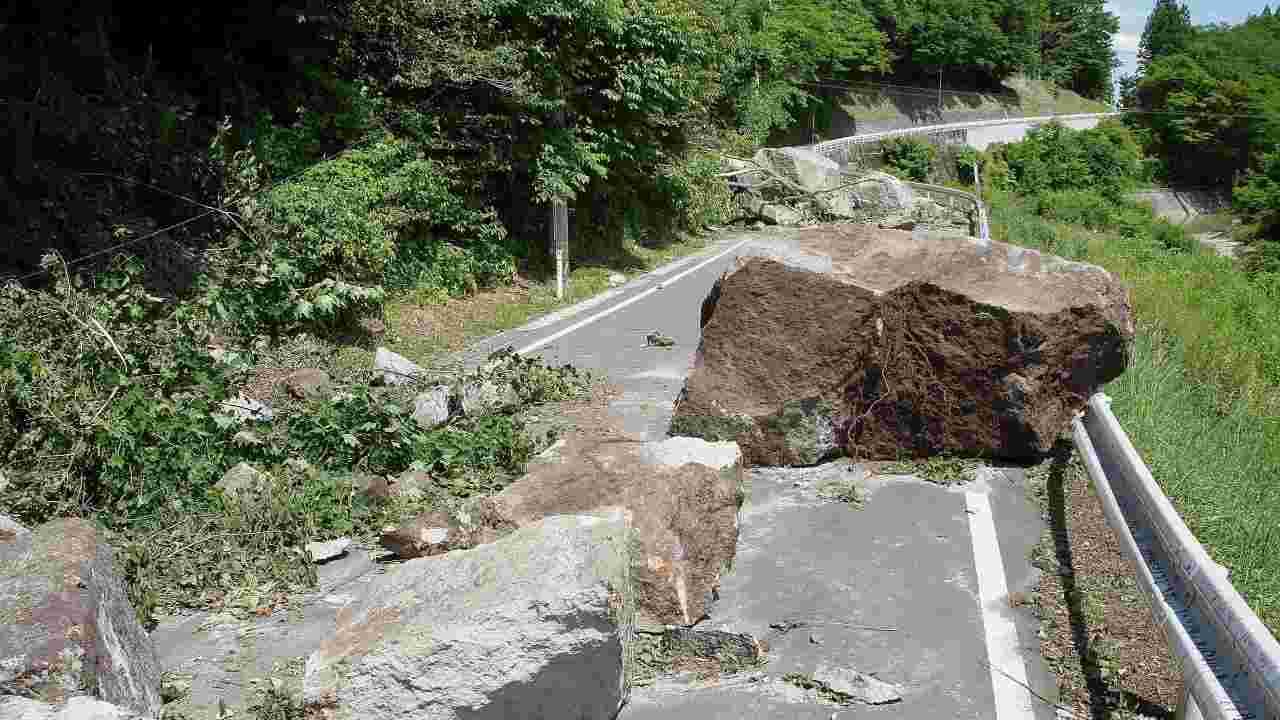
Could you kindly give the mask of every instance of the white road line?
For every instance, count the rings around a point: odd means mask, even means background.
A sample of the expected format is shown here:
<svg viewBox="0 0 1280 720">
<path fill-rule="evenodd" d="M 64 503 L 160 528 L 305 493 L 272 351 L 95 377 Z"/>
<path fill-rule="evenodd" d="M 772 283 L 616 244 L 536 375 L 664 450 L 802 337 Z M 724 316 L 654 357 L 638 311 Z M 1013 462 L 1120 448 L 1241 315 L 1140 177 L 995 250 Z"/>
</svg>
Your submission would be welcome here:
<svg viewBox="0 0 1280 720">
<path fill-rule="evenodd" d="M 984 493 L 966 492 L 965 496 L 974 555 L 979 597 L 996 711 L 996 720 L 1034 720 L 1034 710 L 1016 627 L 1011 618 L 1004 564 L 1001 555 L 988 496 Z"/>
<path fill-rule="evenodd" d="M 680 273 L 665 280 L 658 284 L 619 303 L 566 327 L 559 331 L 516 350 L 517 354 L 523 355 L 535 351 L 556 340 L 598 320 L 616 312 L 656 292 L 666 286 L 672 284 L 733 252 L 749 241 L 749 239 L 740 241 L 718 254 Z"/>
</svg>

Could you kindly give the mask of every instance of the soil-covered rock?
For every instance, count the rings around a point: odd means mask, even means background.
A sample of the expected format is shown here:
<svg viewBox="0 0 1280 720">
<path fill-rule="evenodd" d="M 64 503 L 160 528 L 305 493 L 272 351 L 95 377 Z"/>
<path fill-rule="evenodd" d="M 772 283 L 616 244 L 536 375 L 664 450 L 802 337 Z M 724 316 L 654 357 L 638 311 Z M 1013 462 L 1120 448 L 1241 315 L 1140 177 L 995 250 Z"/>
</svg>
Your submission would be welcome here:
<svg viewBox="0 0 1280 720">
<path fill-rule="evenodd" d="M 635 575 L 637 586 L 637 609 L 643 623 L 690 626 L 705 617 L 717 594 L 721 573 L 729 567 L 735 555 L 738 533 L 737 517 L 743 469 L 739 448 L 732 443 L 713 443 L 691 438 L 674 438 L 661 442 L 602 441 L 592 433 L 570 434 L 539 462 L 532 464 L 529 473 L 493 498 L 494 516 L 520 527 L 555 514 L 582 512 L 615 506 L 627 509 L 641 544 Z"/>
<path fill-rule="evenodd" d="M 719 280 L 701 307 L 702 338 L 694 366 L 675 409 L 672 434 L 738 441 L 750 463 L 772 465 L 806 465 L 840 452 L 864 458 L 923 456 L 946 452 L 1023 459 L 1043 455 L 1093 393 L 1124 371 L 1134 324 L 1124 287 L 1104 269 L 997 242 L 852 225 L 797 229 L 780 241 L 744 250 L 736 267 Z"/>
</svg>

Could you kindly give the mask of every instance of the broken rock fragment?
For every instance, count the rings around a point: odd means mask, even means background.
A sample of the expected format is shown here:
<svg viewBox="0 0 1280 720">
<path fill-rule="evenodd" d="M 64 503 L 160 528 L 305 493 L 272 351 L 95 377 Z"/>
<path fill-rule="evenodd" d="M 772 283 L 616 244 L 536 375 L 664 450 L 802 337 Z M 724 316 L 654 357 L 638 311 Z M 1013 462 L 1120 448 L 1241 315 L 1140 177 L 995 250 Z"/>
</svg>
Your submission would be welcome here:
<svg viewBox="0 0 1280 720">
<path fill-rule="evenodd" d="M 0 661 L 0 695 L 35 696 L 59 705 L 77 696 L 92 696 L 141 715 L 155 718 L 160 712 L 160 669 L 155 650 L 129 602 L 124 587 L 113 566 L 112 551 L 92 524 L 78 518 L 52 520 L 30 532 L 8 531 L 0 534 Z"/>
<path fill-rule="evenodd" d="M 521 527 L 551 515 L 589 511 L 612 506 L 624 507 L 630 514 L 641 545 L 636 575 L 638 612 L 644 623 L 691 626 L 705 616 L 718 591 L 720 576 L 735 556 L 738 533 L 737 518 L 743 469 L 739 448 L 732 442 L 715 443 L 693 438 L 673 438 L 660 442 L 605 441 L 598 434 L 572 433 L 554 446 L 554 459 L 532 463 L 528 474 L 493 497 L 493 516 Z"/>
<path fill-rule="evenodd" d="M 389 385 L 400 385 L 409 383 L 425 374 L 425 369 L 403 356 L 393 352 L 384 347 L 378 347 L 375 352 L 374 367 L 375 372 L 379 373 L 384 384 Z"/>
<path fill-rule="evenodd" d="M 826 689 L 840 696 L 868 704 L 878 705 L 899 702 L 902 698 L 902 690 L 898 685 L 880 680 L 870 675 L 848 668 L 832 668 L 822 667 L 813 674 L 813 679 Z"/>
<path fill-rule="evenodd" d="M 692 370 L 675 409 L 672 433 L 716 440 L 737 440 L 751 464 L 808 465 L 840 452 L 863 458 L 922 456 L 945 452 L 1031 460 L 1047 451 L 1091 395 L 1124 370 L 1134 330 L 1125 289 L 1103 269 L 996 242 L 851 225 L 797 229 L 776 242 L 745 247 L 734 268 L 719 280 L 701 307 L 702 337 Z"/>
</svg>

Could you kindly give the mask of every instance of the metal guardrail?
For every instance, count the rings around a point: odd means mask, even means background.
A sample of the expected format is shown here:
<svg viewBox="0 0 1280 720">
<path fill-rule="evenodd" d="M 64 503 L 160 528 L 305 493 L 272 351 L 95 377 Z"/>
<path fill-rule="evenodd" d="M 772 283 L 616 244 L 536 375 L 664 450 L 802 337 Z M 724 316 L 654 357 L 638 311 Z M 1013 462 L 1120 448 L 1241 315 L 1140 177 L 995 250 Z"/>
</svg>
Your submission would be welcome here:
<svg viewBox="0 0 1280 720">
<path fill-rule="evenodd" d="M 984 204 L 977 194 L 944 186 L 908 181 L 904 181 L 903 184 L 915 190 L 934 196 L 940 195 L 945 197 L 961 199 L 973 204 L 977 213 L 979 226 L 978 233 L 979 239 L 989 240 L 989 227 Z"/>
<path fill-rule="evenodd" d="M 1139 587 L 1150 602 L 1153 613 L 1182 669 L 1184 692 L 1178 717 L 1214 720 L 1280 720 L 1280 644 L 1229 582 L 1227 570 L 1213 561 L 1182 520 L 1160 488 L 1111 411 L 1107 396 L 1098 393 L 1090 399 L 1085 414 L 1073 421 L 1073 439 L 1094 486 L 1109 524 L 1119 537 L 1121 548 L 1135 568 Z"/>
<path fill-rule="evenodd" d="M 932 134 L 1012 124 L 1033 123 L 1043 123 L 1079 119 L 1098 119 L 1118 116 L 1122 114 L 1117 112 L 1101 113 L 1067 114 L 1027 117 L 1013 117 L 1002 119 L 951 123 L 898 129 L 857 135 L 834 139 L 808 146 L 811 150 L 823 154 L 844 149 L 851 145 L 868 144 L 894 137 L 925 134 Z"/>
</svg>

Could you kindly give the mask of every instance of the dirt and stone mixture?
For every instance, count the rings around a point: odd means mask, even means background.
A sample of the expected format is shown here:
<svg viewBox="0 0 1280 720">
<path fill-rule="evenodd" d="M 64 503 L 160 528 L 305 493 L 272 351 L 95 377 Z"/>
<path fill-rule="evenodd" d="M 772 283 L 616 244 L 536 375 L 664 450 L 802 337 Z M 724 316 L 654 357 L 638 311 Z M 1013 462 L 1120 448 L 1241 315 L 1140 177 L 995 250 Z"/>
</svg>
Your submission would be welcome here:
<svg viewBox="0 0 1280 720">
<path fill-rule="evenodd" d="M 1180 671 L 1134 578 L 1132 567 L 1120 551 L 1118 540 L 1106 520 L 1088 477 L 1078 463 L 1059 462 L 1043 473 L 1037 488 L 1050 528 L 1037 549 L 1037 563 L 1043 571 L 1033 597 L 1025 598 L 1041 618 L 1041 652 L 1058 679 L 1060 704 L 1071 709 L 1075 718 L 1171 718 L 1179 699 Z"/>
</svg>

